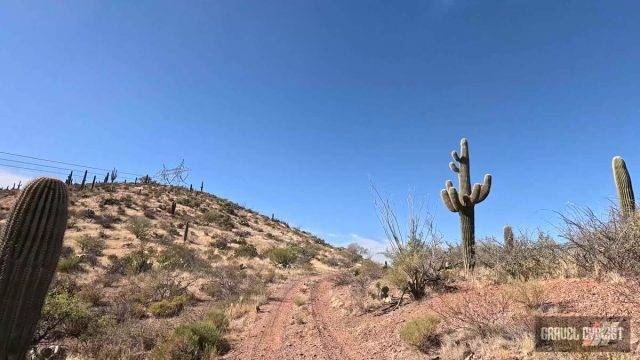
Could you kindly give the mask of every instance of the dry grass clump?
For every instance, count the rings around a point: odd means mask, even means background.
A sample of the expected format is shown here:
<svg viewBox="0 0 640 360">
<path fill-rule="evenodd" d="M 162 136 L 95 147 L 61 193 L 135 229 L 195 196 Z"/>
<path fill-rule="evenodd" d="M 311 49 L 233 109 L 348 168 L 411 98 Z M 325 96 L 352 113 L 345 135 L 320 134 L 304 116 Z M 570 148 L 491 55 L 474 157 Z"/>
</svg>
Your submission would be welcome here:
<svg viewBox="0 0 640 360">
<path fill-rule="evenodd" d="M 537 310 L 547 303 L 547 300 L 544 289 L 538 281 L 516 281 L 507 285 L 505 291 L 505 296 L 509 299 L 519 304 L 523 305 L 530 310 Z"/>
<path fill-rule="evenodd" d="M 156 317 L 165 318 L 172 317 L 178 315 L 184 308 L 188 300 L 187 296 L 183 295 L 179 295 L 172 298 L 162 300 L 154 302 L 149 305 L 149 310 L 152 315 Z"/>
<path fill-rule="evenodd" d="M 409 321 L 401 327 L 399 334 L 400 338 L 406 342 L 416 347 L 421 351 L 426 353 L 431 350 L 439 348 L 441 343 L 440 336 L 438 333 L 438 327 L 441 321 L 437 315 L 434 314 L 431 314 Z"/>
</svg>

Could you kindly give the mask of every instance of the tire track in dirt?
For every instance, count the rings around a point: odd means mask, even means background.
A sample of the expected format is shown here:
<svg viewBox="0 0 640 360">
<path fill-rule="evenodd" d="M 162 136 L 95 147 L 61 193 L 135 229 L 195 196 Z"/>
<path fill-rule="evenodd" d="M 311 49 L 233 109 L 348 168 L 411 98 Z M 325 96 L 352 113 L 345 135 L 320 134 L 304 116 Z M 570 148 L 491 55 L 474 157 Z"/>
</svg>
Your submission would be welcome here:
<svg viewBox="0 0 640 360">
<path fill-rule="evenodd" d="M 231 359 L 278 359 L 278 352 L 284 343 L 285 331 L 294 310 L 293 300 L 305 280 L 297 279 L 286 285 L 268 304 L 261 306 L 261 312 L 267 315 L 260 318 L 252 325 L 252 329 L 245 340 L 237 350 L 230 353 L 224 358 Z"/>
<path fill-rule="evenodd" d="M 327 360 L 357 360 L 364 359 L 363 354 L 352 337 L 342 329 L 341 322 L 334 312 L 331 306 L 332 285 L 329 279 L 325 277 L 319 280 L 311 289 L 311 313 L 323 351 L 323 357 Z"/>
<path fill-rule="evenodd" d="M 270 360 L 309 359 L 342 360 L 357 360 L 366 359 L 360 352 L 367 349 L 360 349 L 354 339 L 343 328 L 342 319 L 331 306 L 332 290 L 332 284 L 328 277 L 311 276 L 292 280 L 281 288 L 268 304 L 261 306 L 261 311 L 256 320 L 249 329 L 246 335 L 230 353 L 224 356 L 225 359 L 241 360 L 260 359 Z M 307 305 L 296 304 L 295 298 L 302 297 L 308 292 L 308 301 Z M 305 312 L 307 308 L 307 321 L 295 322 L 296 317 Z"/>
</svg>

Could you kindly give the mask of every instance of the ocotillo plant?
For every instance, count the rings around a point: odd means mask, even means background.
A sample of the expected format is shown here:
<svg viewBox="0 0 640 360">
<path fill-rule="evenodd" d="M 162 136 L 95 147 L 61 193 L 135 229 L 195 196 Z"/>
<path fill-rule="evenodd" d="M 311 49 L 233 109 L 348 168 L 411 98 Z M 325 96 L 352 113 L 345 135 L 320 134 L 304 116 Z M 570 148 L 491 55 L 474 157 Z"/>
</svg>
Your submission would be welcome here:
<svg viewBox="0 0 640 360">
<path fill-rule="evenodd" d="M 635 211 L 635 201 L 631 179 L 626 166 L 625 162 L 621 156 L 615 156 L 612 161 L 612 165 L 613 173 L 616 189 L 620 204 L 620 209 L 623 215 L 627 216 Z"/>
<path fill-rule="evenodd" d="M 186 243 L 188 239 L 189 227 L 189 222 L 186 222 L 185 229 L 183 237 L 183 241 Z"/>
<path fill-rule="evenodd" d="M 465 271 L 471 272 L 475 265 L 475 216 L 474 209 L 475 205 L 486 199 L 490 191 L 492 178 L 490 174 L 486 174 L 482 185 L 477 183 L 471 187 L 470 176 L 470 166 L 468 144 L 467 138 L 463 138 L 460 143 L 461 149 L 461 155 L 454 151 L 451 154 L 454 161 L 449 164 L 450 169 L 454 172 L 458 174 L 459 184 L 459 192 L 453 185 L 452 180 L 447 180 L 445 184 L 446 188 L 441 191 L 441 196 L 445 205 L 450 211 L 459 213 L 461 228 L 463 255 L 463 262 Z"/>
<path fill-rule="evenodd" d="M 20 190 L 21 186 L 21 182 L 20 180 L 17 186 L 17 190 Z"/>
<path fill-rule="evenodd" d="M 513 249 L 514 243 L 514 235 L 511 226 L 507 225 L 505 225 L 503 229 L 504 245 L 507 252 L 509 252 Z"/>
<path fill-rule="evenodd" d="M 44 178 L 37 178 L 27 185 L 19 196 L 8 217 L 0 243 L 0 302 L 2 306 L 0 312 L 0 359 L 24 359 L 33 338 L 33 334 L 41 312 L 45 296 L 55 271 L 60 255 L 66 226 L 68 210 L 68 196 L 65 184 L 56 179 Z"/>
<path fill-rule="evenodd" d="M 177 207 L 176 201 L 173 201 L 171 207 L 171 215 L 175 215 L 176 205 Z"/>
<path fill-rule="evenodd" d="M 85 170 L 81 184 L 80 188 L 82 191 L 85 187 L 86 179 L 88 171 L 86 170 Z"/>
<path fill-rule="evenodd" d="M 111 183 L 114 183 L 118 175 L 118 172 L 116 168 L 114 168 L 111 170 L 110 177 Z"/>
</svg>

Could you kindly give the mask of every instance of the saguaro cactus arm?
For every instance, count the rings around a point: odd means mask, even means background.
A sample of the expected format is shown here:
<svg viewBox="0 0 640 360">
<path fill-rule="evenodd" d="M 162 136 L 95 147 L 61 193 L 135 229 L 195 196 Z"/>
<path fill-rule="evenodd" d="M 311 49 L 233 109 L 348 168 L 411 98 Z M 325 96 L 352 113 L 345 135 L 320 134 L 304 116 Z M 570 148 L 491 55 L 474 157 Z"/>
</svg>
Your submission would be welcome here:
<svg viewBox="0 0 640 360">
<path fill-rule="evenodd" d="M 65 184 L 56 179 L 46 178 L 36 178 L 20 194 L 9 215 L 0 243 L 0 359 L 23 359 L 31 343 L 34 330 L 40 315 L 46 293 L 56 269 L 57 263 L 60 256 L 66 226 L 68 211 L 68 196 Z"/>
</svg>

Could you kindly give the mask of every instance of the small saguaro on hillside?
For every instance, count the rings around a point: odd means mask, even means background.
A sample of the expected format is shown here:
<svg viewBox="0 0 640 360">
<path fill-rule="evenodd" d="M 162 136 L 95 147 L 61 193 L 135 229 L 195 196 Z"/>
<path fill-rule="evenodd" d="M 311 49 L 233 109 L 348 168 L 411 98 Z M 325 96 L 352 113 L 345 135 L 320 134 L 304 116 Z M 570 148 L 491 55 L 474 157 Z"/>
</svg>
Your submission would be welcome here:
<svg viewBox="0 0 640 360">
<path fill-rule="evenodd" d="M 475 205 L 486 199 L 490 191 L 492 178 L 490 174 L 486 174 L 484 178 L 483 184 L 476 183 L 471 188 L 470 175 L 470 166 L 468 144 L 467 138 L 463 138 L 460 143 L 461 149 L 460 155 L 454 150 L 451 154 L 454 161 L 450 162 L 449 166 L 452 171 L 458 174 L 459 184 L 459 192 L 454 186 L 451 180 L 447 180 L 445 184 L 446 188 L 441 191 L 441 196 L 445 205 L 450 211 L 459 213 L 460 218 L 463 254 L 463 262 L 465 271 L 469 272 L 473 270 L 475 263 L 475 221 L 474 209 Z"/>
<path fill-rule="evenodd" d="M 612 159 L 612 166 L 614 179 L 617 193 L 620 203 L 620 209 L 623 215 L 629 215 L 635 211 L 635 201 L 631 179 L 624 160 L 621 156 L 617 156 Z"/>
</svg>

